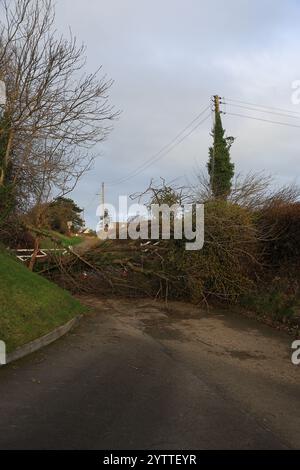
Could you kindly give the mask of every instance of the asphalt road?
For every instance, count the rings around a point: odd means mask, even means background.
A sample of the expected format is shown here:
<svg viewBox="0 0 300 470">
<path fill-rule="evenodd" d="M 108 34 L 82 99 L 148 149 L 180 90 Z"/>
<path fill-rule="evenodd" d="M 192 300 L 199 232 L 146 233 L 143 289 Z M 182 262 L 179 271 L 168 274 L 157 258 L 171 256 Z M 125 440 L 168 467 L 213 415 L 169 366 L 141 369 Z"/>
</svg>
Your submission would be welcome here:
<svg viewBox="0 0 300 470">
<path fill-rule="evenodd" d="M 0 449 L 169 449 L 283 449 L 300 447 L 300 367 L 292 366 L 290 359 L 291 338 L 247 319 L 224 312 L 207 313 L 189 305 L 171 303 L 167 311 L 163 305 L 143 300 L 137 301 L 85 299 L 94 309 L 72 333 L 42 351 L 0 370 Z"/>
</svg>

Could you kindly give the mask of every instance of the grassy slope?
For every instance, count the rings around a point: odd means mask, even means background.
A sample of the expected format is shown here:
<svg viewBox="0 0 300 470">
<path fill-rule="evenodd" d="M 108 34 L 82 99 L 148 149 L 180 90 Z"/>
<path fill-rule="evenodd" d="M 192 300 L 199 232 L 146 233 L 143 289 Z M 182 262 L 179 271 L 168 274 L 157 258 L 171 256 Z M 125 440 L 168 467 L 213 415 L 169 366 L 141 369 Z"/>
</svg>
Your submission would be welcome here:
<svg viewBox="0 0 300 470">
<path fill-rule="evenodd" d="M 84 237 L 75 237 L 77 236 L 72 237 L 68 237 L 57 232 L 51 231 L 48 233 L 55 238 L 61 241 L 61 242 L 64 247 L 75 246 L 83 242 L 84 241 Z M 45 249 L 57 248 L 57 245 L 50 240 L 45 238 L 42 242 L 41 246 Z"/>
<path fill-rule="evenodd" d="M 28 271 L 28 269 L 0 249 L 0 339 L 6 342 L 8 351 L 12 351 L 17 347 L 27 343 L 41 336 L 46 334 L 55 328 L 67 322 L 78 314 L 83 312 L 84 308 L 67 292 L 43 278 Z"/>
</svg>

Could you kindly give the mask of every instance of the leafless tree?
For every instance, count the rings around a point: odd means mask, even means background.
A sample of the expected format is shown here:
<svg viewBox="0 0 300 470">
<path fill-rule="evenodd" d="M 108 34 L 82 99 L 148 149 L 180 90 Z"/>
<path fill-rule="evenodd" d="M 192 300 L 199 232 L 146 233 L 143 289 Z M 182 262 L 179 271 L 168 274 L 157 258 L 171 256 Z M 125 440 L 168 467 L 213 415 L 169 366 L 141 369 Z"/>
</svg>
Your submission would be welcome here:
<svg viewBox="0 0 300 470">
<path fill-rule="evenodd" d="M 59 36 L 55 29 L 55 12 L 52 0 L 2 0 L 0 5 L 2 21 L 0 27 L 0 77 L 7 85 L 7 101 L 0 129 L 1 150 L 0 161 L 0 188 L 9 182 L 15 189 L 21 202 L 33 200 L 39 202 L 46 197 L 55 189 L 64 194 L 71 191 L 82 174 L 91 167 L 94 158 L 93 147 L 106 138 L 111 129 L 112 122 L 118 114 L 108 101 L 108 92 L 113 83 L 104 76 L 98 78 L 101 67 L 94 74 L 85 74 L 85 47 L 77 45 L 76 39 L 71 32 L 68 39 Z"/>
<path fill-rule="evenodd" d="M 237 174 L 234 179 L 231 192 L 227 200 L 232 203 L 251 210 L 259 210 L 267 207 L 275 203 L 293 203 L 300 199 L 300 188 L 295 184 L 277 187 L 274 177 L 263 172 L 249 172 L 247 175 Z M 212 196 L 209 177 L 206 173 L 198 169 L 196 183 L 191 184 L 191 191 L 195 200 L 204 203 L 212 199 Z"/>
<path fill-rule="evenodd" d="M 93 74 L 85 74 L 85 47 L 78 44 L 71 32 L 68 39 L 59 36 L 55 29 L 55 12 L 52 0 L 0 0 L 1 18 L 5 18 L 0 23 L 0 79 L 5 82 L 7 90 L 7 98 L 3 116 L 0 122 L 0 200 L 4 195 L 10 199 L 9 205 L 6 199 L 0 206 L 5 218 L 12 206 L 23 213 L 33 206 L 37 208 L 34 224 L 37 228 L 41 227 L 45 218 L 46 203 L 53 195 L 62 196 L 73 190 L 81 176 L 91 168 L 94 159 L 97 155 L 93 147 L 105 140 L 112 128 L 112 122 L 119 114 L 110 104 L 108 95 L 113 82 L 104 75 L 100 76 L 101 67 Z M 40 240 L 37 236 L 34 256 L 29 267 L 33 268 Z"/>
</svg>

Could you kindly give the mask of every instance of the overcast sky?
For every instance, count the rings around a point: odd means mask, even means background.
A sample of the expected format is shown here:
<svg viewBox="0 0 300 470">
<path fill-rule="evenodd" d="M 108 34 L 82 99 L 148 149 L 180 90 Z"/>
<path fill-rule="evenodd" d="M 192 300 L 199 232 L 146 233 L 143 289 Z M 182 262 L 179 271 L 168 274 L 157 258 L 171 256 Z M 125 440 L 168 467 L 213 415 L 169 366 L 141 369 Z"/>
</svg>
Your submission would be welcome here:
<svg viewBox="0 0 300 470">
<path fill-rule="evenodd" d="M 300 105 L 291 104 L 292 82 L 299 79 L 300 34 L 299 30 L 300 4 L 299 0 L 146 0 L 57 0 L 57 24 L 60 31 L 70 27 L 79 40 L 87 45 L 88 71 L 92 71 L 102 64 L 104 73 L 115 81 L 111 94 L 111 102 L 123 112 L 107 142 L 96 150 L 102 155 L 97 161 L 94 169 L 82 179 L 73 195 L 80 205 L 86 208 L 87 222 L 93 228 L 96 224 L 96 194 L 100 192 L 101 182 L 125 177 L 169 142 L 208 104 L 212 95 L 218 94 L 222 97 L 292 110 L 300 113 Z M 243 172 L 264 170 L 277 176 L 281 182 L 294 181 L 299 172 L 300 128 L 287 127 L 225 115 L 222 119 L 228 134 L 237 138 L 231 153 L 238 172 Z M 180 183 L 193 179 L 197 165 L 204 168 L 207 161 L 212 121 L 209 119 L 171 153 L 139 175 L 123 184 L 107 188 L 107 201 L 115 203 L 118 194 L 128 194 L 145 188 L 152 177 L 178 178 Z M 300 120 L 248 111 L 227 105 L 223 110 L 299 125 Z"/>
</svg>

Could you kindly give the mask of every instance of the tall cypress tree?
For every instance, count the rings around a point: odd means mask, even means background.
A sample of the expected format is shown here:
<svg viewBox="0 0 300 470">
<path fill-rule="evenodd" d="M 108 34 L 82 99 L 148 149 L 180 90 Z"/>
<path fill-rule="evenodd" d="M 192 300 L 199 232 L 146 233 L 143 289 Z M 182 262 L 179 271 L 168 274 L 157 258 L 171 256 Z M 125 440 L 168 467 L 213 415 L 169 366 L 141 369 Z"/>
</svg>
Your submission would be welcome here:
<svg viewBox="0 0 300 470">
<path fill-rule="evenodd" d="M 216 108 L 215 124 L 212 135 L 213 139 L 213 147 L 210 148 L 209 153 L 209 161 L 207 165 L 210 178 L 210 183 L 213 196 L 220 199 L 227 199 L 230 193 L 232 185 L 232 178 L 233 180 L 235 165 L 231 162 L 230 153 L 231 147 L 234 141 L 234 137 L 225 137 L 225 131 L 222 125 L 221 114 L 218 108 Z"/>
</svg>

